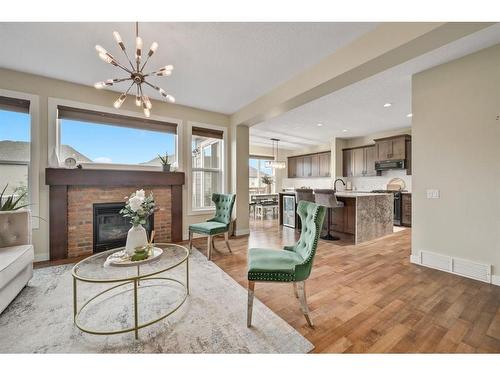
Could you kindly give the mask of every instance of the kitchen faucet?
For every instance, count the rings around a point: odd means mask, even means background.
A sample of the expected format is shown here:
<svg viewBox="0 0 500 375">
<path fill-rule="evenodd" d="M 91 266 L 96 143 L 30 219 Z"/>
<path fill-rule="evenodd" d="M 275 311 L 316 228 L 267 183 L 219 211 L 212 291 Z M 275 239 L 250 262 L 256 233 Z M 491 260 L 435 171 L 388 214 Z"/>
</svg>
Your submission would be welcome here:
<svg viewBox="0 0 500 375">
<path fill-rule="evenodd" d="M 334 182 L 333 187 L 334 192 L 338 191 L 337 190 L 336 187 L 336 183 L 339 181 L 341 181 L 344 186 L 346 186 L 346 184 L 341 178 L 337 178 Z"/>
</svg>

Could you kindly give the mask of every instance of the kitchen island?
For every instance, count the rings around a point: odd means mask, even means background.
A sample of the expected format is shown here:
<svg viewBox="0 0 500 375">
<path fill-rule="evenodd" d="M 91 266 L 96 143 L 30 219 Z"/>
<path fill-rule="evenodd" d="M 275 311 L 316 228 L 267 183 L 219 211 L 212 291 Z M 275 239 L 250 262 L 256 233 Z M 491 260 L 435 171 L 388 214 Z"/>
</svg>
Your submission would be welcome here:
<svg viewBox="0 0 500 375">
<path fill-rule="evenodd" d="M 346 192 L 337 192 L 337 200 L 344 202 L 344 207 L 331 210 L 331 231 L 337 233 L 351 235 L 355 244 L 357 244 L 378 238 L 393 233 L 393 194 L 381 193 Z M 280 194 L 280 225 L 283 225 L 283 198 L 286 196 L 295 196 L 295 192 L 284 192 Z M 299 220 L 295 220 L 295 227 L 300 228 Z M 325 218 L 325 231 L 327 224 L 327 218 Z"/>
</svg>

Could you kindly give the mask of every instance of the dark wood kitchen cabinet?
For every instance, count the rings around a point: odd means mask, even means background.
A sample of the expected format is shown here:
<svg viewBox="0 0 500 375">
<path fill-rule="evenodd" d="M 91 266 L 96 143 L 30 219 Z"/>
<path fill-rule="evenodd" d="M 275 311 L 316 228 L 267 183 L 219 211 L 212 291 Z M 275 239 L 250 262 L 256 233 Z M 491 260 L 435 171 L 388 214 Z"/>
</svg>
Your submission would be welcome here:
<svg viewBox="0 0 500 375">
<path fill-rule="evenodd" d="M 330 177 L 330 166 L 331 152 L 324 152 L 298 156 L 288 157 L 288 178 L 293 178 L 325 177 Z"/>
<path fill-rule="evenodd" d="M 412 221 L 412 197 L 411 193 L 403 193 L 402 196 L 402 208 L 401 223 L 404 227 L 405 226 L 411 227 Z"/>
<path fill-rule="evenodd" d="M 375 168 L 375 158 L 376 160 L 375 145 L 365 146 L 347 149 L 343 149 L 343 177 L 363 177 L 374 176 L 377 174 Z"/>
<path fill-rule="evenodd" d="M 407 141 L 411 140 L 411 135 L 399 135 L 397 136 L 389 137 L 385 138 L 375 139 L 376 155 L 376 161 L 395 160 L 403 160 L 407 159 Z"/>
<path fill-rule="evenodd" d="M 287 162 L 288 168 L 288 176 L 289 178 L 293 178 L 297 177 L 296 160 L 296 158 L 288 158 L 288 164 Z"/>
</svg>

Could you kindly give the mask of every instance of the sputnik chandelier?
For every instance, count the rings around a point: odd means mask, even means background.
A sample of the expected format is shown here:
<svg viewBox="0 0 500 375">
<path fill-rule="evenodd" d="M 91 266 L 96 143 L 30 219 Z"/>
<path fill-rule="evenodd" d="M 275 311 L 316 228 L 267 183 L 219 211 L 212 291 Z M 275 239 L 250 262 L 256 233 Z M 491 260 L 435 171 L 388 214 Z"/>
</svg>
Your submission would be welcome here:
<svg viewBox="0 0 500 375">
<path fill-rule="evenodd" d="M 125 46 L 119 33 L 114 30 L 113 35 L 115 40 L 124 54 L 131 68 L 121 63 L 100 45 L 95 46 L 99 56 L 103 61 L 121 69 L 126 72 L 129 76 L 122 78 L 109 79 L 95 84 L 94 87 L 100 89 L 114 85 L 122 82 L 133 81 L 126 91 L 120 95 L 113 105 L 117 110 L 123 104 L 130 92 L 135 92 L 135 102 L 136 106 L 142 107 L 145 117 L 150 117 L 150 112 L 152 105 L 148 96 L 143 93 L 144 86 L 148 86 L 159 92 L 165 100 L 171 103 L 175 103 L 175 98 L 171 95 L 167 94 L 165 90 L 146 81 L 147 77 L 156 76 L 163 77 L 172 75 L 173 65 L 168 65 L 163 67 L 156 71 L 144 73 L 144 69 L 150 58 L 154 54 L 158 48 L 158 42 L 153 42 L 143 63 L 142 49 L 143 47 L 143 39 L 139 37 L 138 22 L 136 22 L 136 35 L 135 64 L 131 61 L 126 50 Z"/>
</svg>

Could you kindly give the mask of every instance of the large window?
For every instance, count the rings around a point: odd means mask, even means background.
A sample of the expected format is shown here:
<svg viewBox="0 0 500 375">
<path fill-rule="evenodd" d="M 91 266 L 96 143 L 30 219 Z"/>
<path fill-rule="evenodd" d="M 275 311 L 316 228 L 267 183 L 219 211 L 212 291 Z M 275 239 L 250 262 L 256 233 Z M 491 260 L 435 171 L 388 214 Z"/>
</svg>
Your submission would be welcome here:
<svg viewBox="0 0 500 375">
<path fill-rule="evenodd" d="M 274 192 L 275 179 L 274 178 L 274 171 L 272 168 L 266 167 L 266 162 L 272 160 L 272 158 L 263 156 L 250 156 L 249 163 L 249 190 L 250 194 L 268 194 Z"/>
<path fill-rule="evenodd" d="M 192 173 L 192 210 L 211 209 L 214 205 L 211 199 L 213 193 L 223 193 L 223 133 L 220 131 L 196 127 L 192 127 L 192 142 L 191 151 L 192 159 L 191 163 Z"/>
<path fill-rule="evenodd" d="M 30 102 L 26 100 L 6 98 L 0 96 L 0 192 L 7 186 L 4 197 L 13 195 L 17 197 L 22 197 L 20 204 L 29 204 L 29 183 L 31 136 L 30 134 L 31 122 L 29 111 Z"/>
<path fill-rule="evenodd" d="M 177 162 L 176 149 L 176 124 L 152 120 L 58 106 L 58 113 L 60 134 L 59 155 L 60 162 L 64 162 L 67 157 L 74 157 L 78 163 L 98 163 L 155 166 L 162 165 L 158 156 L 168 154 L 171 164 Z"/>
</svg>

